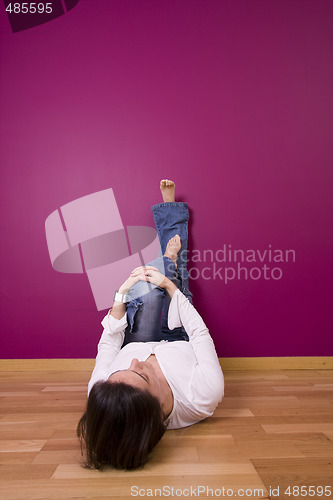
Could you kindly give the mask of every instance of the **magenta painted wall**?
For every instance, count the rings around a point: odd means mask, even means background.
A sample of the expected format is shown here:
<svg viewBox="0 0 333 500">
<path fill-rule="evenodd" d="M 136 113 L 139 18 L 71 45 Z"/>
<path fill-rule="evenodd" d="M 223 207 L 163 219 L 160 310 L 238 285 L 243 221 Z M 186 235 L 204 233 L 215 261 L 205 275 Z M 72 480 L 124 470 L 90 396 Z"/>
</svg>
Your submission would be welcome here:
<svg viewBox="0 0 333 500">
<path fill-rule="evenodd" d="M 333 2 L 322 0 L 239 1 L 155 0 L 81 0 L 70 12 L 41 26 L 13 34 L 1 4 L 0 93 L 1 229 L 1 358 L 52 358 L 95 357 L 104 311 L 97 311 L 87 278 L 83 275 L 62 274 L 53 270 L 47 250 L 44 225 L 48 215 L 62 205 L 83 196 L 112 186 L 125 225 L 154 226 L 150 206 L 159 201 L 158 183 L 161 177 L 176 180 L 179 199 L 190 202 L 192 221 L 190 234 L 192 255 L 211 249 L 215 262 L 190 262 L 193 278 L 191 284 L 195 304 L 209 326 L 220 356 L 320 356 L 333 354 L 332 317 L 332 174 Z M 285 262 L 260 261 L 243 264 L 253 276 L 225 282 L 224 267 L 237 268 L 237 262 L 220 262 L 223 249 L 294 250 L 295 258 Z M 262 271 L 263 264 L 275 272 L 275 279 Z"/>
</svg>

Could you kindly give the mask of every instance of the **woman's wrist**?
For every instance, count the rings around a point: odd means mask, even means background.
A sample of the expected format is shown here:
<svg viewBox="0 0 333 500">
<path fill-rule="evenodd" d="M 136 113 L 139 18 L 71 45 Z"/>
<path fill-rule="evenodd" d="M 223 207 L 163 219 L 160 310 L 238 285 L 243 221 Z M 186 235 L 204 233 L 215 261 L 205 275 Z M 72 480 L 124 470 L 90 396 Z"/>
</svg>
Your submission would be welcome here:
<svg viewBox="0 0 333 500">
<path fill-rule="evenodd" d="M 128 279 L 123 282 L 118 290 L 119 293 L 122 294 L 126 294 L 130 291 L 131 287 L 135 284 L 135 278 L 133 278 L 129 277 Z"/>
<path fill-rule="evenodd" d="M 172 281 L 168 279 L 165 288 L 166 290 L 170 296 L 172 299 L 172 297 L 174 293 L 178 288 L 177 287 Z"/>
<path fill-rule="evenodd" d="M 125 304 L 120 302 L 114 301 L 113 305 L 110 311 L 109 310 L 109 315 L 113 316 L 116 319 L 121 319 L 124 315 L 126 312 L 126 306 Z"/>
</svg>

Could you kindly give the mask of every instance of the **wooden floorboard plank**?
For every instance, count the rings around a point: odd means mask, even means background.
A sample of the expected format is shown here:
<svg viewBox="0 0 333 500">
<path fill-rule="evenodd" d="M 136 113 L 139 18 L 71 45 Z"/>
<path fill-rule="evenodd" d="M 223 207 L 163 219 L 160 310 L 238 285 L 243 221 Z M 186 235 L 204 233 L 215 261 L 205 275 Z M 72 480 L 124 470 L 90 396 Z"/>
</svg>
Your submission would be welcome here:
<svg viewBox="0 0 333 500">
<path fill-rule="evenodd" d="M 12 453 L 21 452 L 35 452 L 40 451 L 45 444 L 47 440 L 42 440 L 34 439 L 36 440 L 18 439 L 11 439 L 6 440 L 0 440 L 0 452 L 14 452 Z"/>
<path fill-rule="evenodd" d="M 213 475 L 219 475 L 224 476 L 240 474 L 239 475 L 255 474 L 255 470 L 250 461 L 246 462 L 240 462 L 236 463 L 232 462 L 209 463 L 189 462 L 182 463 L 181 468 L 178 462 L 170 462 L 164 459 L 162 463 L 155 463 L 152 461 L 145 466 L 142 470 L 127 471 L 127 477 L 134 478 L 138 476 L 147 476 L 151 477 L 164 475 L 168 477 L 195 475 L 202 477 L 207 477 Z M 59 464 L 52 477 L 54 479 L 75 479 L 93 477 L 101 472 L 83 468 L 78 463 Z M 124 472 L 116 470 L 107 470 L 102 473 L 107 477 L 124 477 Z"/>
<path fill-rule="evenodd" d="M 296 495 L 288 495 L 288 488 L 291 487 L 291 489 L 303 486 L 325 487 L 326 486 L 332 486 L 333 470 L 333 461 L 327 458 L 315 457 L 306 457 L 301 460 L 295 459 L 274 459 L 268 460 L 254 459 L 253 463 L 264 483 L 267 489 L 272 487 L 279 490 L 279 499 L 287 500 L 295 497 L 302 498 L 299 493 Z M 311 498 L 329 498 L 322 495 L 316 495 Z M 304 498 L 310 498 L 309 495 Z"/>
<path fill-rule="evenodd" d="M 170 481 L 164 476 L 156 476 L 148 482 L 146 478 L 139 477 L 135 479 L 135 483 L 128 480 L 126 484 L 122 478 L 113 478 L 112 482 L 107 478 L 99 477 L 95 479 L 82 479 L 70 482 L 67 480 L 62 480 L 58 479 L 50 482 L 43 480 L 35 480 L 35 489 L 30 485 L 24 488 L 24 494 L 22 491 L 24 483 L 21 481 L 9 481 L 6 488 L 3 492 L 6 496 L 6 500 L 41 499 L 46 499 L 59 500 L 64 499 L 69 500 L 73 498 L 79 499 L 83 498 L 96 499 L 100 500 L 104 498 L 120 498 L 123 500 L 127 498 L 134 498 L 131 492 L 141 489 L 156 491 L 156 496 L 161 498 L 157 491 L 165 486 L 170 493 L 174 487 L 174 492 L 179 489 L 188 490 L 192 487 L 192 492 L 198 493 L 197 487 L 206 487 L 212 489 L 220 489 L 223 487 L 227 490 L 232 490 L 236 493 L 238 489 L 243 489 L 262 490 L 263 495 L 255 498 L 268 499 L 267 491 L 261 480 L 258 481 L 257 476 L 247 476 L 244 482 L 237 476 L 230 476 L 228 481 L 222 483 L 220 476 L 211 476 L 209 485 L 200 478 L 193 476 L 188 476 L 188 481 L 184 482 L 182 478 L 178 477 Z M 216 498 L 211 496 L 200 495 L 200 498 Z M 232 498 L 245 498 L 236 495 Z M 170 498 L 177 498 L 176 494 L 172 497 Z"/>
</svg>

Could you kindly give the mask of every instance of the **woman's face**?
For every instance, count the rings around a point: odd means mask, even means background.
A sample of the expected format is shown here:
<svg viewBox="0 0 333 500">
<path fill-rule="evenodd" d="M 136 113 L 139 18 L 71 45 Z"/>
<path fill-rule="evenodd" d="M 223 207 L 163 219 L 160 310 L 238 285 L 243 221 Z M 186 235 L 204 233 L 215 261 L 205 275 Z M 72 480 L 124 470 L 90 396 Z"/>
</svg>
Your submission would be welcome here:
<svg viewBox="0 0 333 500">
<path fill-rule="evenodd" d="M 140 361 L 135 357 L 131 362 L 130 366 L 128 369 L 115 372 L 107 379 L 111 382 L 120 382 L 128 384 L 139 389 L 148 391 L 152 395 L 158 399 L 161 405 L 164 401 L 161 401 L 162 395 L 161 384 L 152 365 L 147 361 Z"/>
</svg>

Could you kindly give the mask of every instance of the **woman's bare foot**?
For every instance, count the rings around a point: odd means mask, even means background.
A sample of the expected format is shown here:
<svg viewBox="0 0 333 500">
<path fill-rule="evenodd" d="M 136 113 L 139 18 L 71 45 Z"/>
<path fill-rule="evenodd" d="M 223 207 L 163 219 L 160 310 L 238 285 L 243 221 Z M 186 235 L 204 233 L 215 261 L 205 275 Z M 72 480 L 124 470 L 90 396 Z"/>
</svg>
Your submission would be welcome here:
<svg viewBox="0 0 333 500">
<path fill-rule="evenodd" d="M 177 255 L 181 248 L 181 242 L 180 237 L 178 234 L 171 238 L 168 242 L 164 256 L 167 257 L 171 258 L 174 262 L 175 264 L 176 269 L 177 267 Z"/>
<path fill-rule="evenodd" d="M 160 181 L 160 187 L 164 203 L 165 202 L 175 202 L 175 184 L 172 180 L 164 179 Z"/>
</svg>

